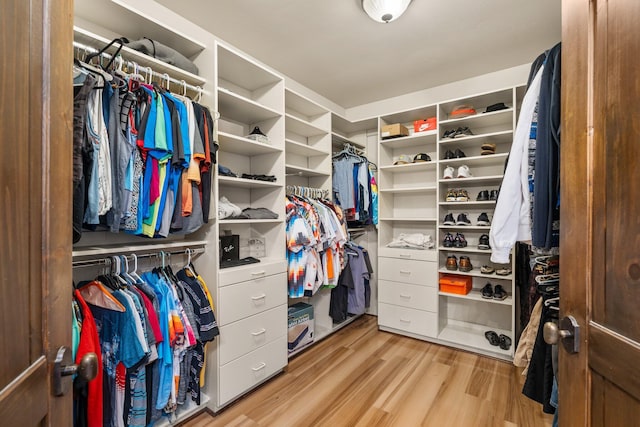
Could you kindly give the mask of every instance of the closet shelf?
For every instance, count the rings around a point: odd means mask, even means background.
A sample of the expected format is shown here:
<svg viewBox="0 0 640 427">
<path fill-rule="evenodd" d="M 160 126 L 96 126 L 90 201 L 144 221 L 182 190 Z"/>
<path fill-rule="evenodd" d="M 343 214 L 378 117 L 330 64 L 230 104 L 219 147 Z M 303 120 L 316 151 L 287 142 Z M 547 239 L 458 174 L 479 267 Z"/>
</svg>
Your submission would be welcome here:
<svg viewBox="0 0 640 427">
<path fill-rule="evenodd" d="M 242 53 L 236 51 L 232 48 L 220 42 L 216 42 L 217 52 L 218 78 L 244 89 L 249 92 L 264 92 L 265 88 L 272 87 L 282 81 L 281 77 L 264 68 Z M 217 84 L 221 85 L 220 80 Z"/>
<path fill-rule="evenodd" d="M 309 137 L 328 134 L 329 132 L 309 122 L 295 116 L 289 113 L 285 113 L 285 124 L 287 131 L 289 131 L 304 137 Z"/>
<path fill-rule="evenodd" d="M 320 172 L 314 169 L 288 164 L 286 164 L 285 167 L 287 175 L 294 175 L 306 177 L 326 176 L 330 176 L 330 172 Z"/>
<path fill-rule="evenodd" d="M 431 162 L 421 162 L 399 165 L 381 166 L 379 169 L 383 171 L 389 171 L 395 173 L 406 173 L 422 171 L 434 169 L 438 162 Z"/>
<path fill-rule="evenodd" d="M 133 61 L 142 67 L 150 67 L 155 71 L 161 74 L 165 73 L 178 80 L 184 80 L 186 83 L 197 86 L 202 86 L 206 84 L 207 80 L 197 75 L 193 74 L 132 49 L 124 46 L 120 52 L 125 60 Z M 107 45 L 111 40 L 74 25 L 74 40 L 85 45 L 100 49 Z M 112 54 L 117 50 L 117 46 L 112 46 L 106 52 Z M 142 68 L 139 73 L 144 74 L 144 70 Z"/>
<path fill-rule="evenodd" d="M 488 200 L 490 201 L 479 201 L 457 202 L 439 202 L 440 207 L 441 206 L 466 206 L 470 207 L 477 206 L 482 206 L 495 205 L 497 201 L 493 200 Z M 452 181 L 450 180 L 445 180 L 448 181 Z"/>
<path fill-rule="evenodd" d="M 281 152 L 284 150 L 280 147 L 277 147 L 272 145 L 254 141 L 244 137 L 224 132 L 218 132 L 218 137 L 220 144 L 220 151 L 229 152 L 246 156 L 252 156 L 264 154 Z"/>
<path fill-rule="evenodd" d="M 334 147 L 334 151 L 339 151 L 343 148 L 344 144 L 350 144 L 357 148 L 362 149 L 366 149 L 365 145 L 343 136 L 338 133 L 334 132 L 331 133 L 332 137 L 332 146 Z"/>
<path fill-rule="evenodd" d="M 483 226 L 473 225 L 469 226 L 453 225 L 438 225 L 439 230 L 440 229 L 451 230 L 457 230 L 464 231 L 466 230 L 471 231 L 475 231 L 479 230 L 484 231 L 489 231 L 491 227 L 492 226 Z"/>
<path fill-rule="evenodd" d="M 448 145 L 454 146 L 453 148 L 464 146 L 480 146 L 482 141 L 486 140 L 489 142 L 499 144 L 510 144 L 513 139 L 513 130 L 506 130 L 504 131 L 499 131 L 479 134 L 456 138 L 439 139 L 439 145 L 446 147 Z"/>
<path fill-rule="evenodd" d="M 431 144 L 435 144 L 438 136 L 438 130 L 431 131 L 422 133 L 416 133 L 410 136 L 388 139 L 381 139 L 379 144 L 392 148 L 398 148 L 413 147 L 421 145 Z"/>
<path fill-rule="evenodd" d="M 491 249 L 487 250 L 479 249 L 475 247 L 470 247 L 470 246 L 463 248 L 454 248 L 456 247 L 449 248 L 441 246 L 440 245 L 439 250 L 443 252 L 448 252 L 452 253 L 456 252 L 467 253 L 474 253 L 490 255 L 492 253 Z"/>
<path fill-rule="evenodd" d="M 472 156 L 463 158 L 447 159 L 440 160 L 440 163 L 445 167 L 449 165 L 458 165 L 465 164 L 469 166 L 478 165 L 488 165 L 503 164 L 509 153 L 498 153 L 491 155 Z"/>
<path fill-rule="evenodd" d="M 507 280 L 511 282 L 513 275 L 503 276 L 498 275 L 494 273 L 490 274 L 482 274 L 480 271 L 479 265 L 478 268 L 474 267 L 472 271 L 468 272 L 464 272 L 457 270 L 448 270 L 444 267 L 439 268 L 439 273 L 451 274 L 469 276 L 476 277 L 480 277 L 493 280 Z"/>
<path fill-rule="evenodd" d="M 509 359 L 512 357 L 515 341 L 511 331 L 477 324 L 449 319 L 447 323 L 438 336 L 438 339 L 479 350 L 485 353 L 495 355 L 502 358 Z M 503 334 L 508 336 L 512 339 L 512 344 L 509 350 L 503 350 L 498 346 L 492 346 L 485 337 L 484 333 L 490 330 L 495 331 L 498 335 Z"/>
<path fill-rule="evenodd" d="M 506 124 L 511 125 L 513 121 L 513 108 L 506 109 L 488 113 L 479 113 L 468 117 L 449 119 L 440 121 L 439 125 L 443 126 L 452 127 L 448 125 L 470 126 L 468 127 L 474 126 L 474 123 L 481 123 L 483 127 L 502 125 Z"/>
<path fill-rule="evenodd" d="M 315 340 L 314 344 L 348 325 L 354 321 L 362 315 L 357 315 L 348 318 L 347 320 L 338 324 L 333 324 L 331 328 L 328 328 L 321 325 L 316 325 L 315 333 Z"/>
<path fill-rule="evenodd" d="M 436 218 L 424 217 L 418 218 L 414 218 L 386 217 L 382 217 L 378 219 L 380 220 L 378 221 L 398 222 L 436 222 L 439 220 Z"/>
<path fill-rule="evenodd" d="M 404 188 L 400 188 L 380 189 L 378 193 L 389 193 L 393 194 L 408 193 L 417 193 L 432 192 L 436 191 L 437 187 L 433 186 L 421 186 L 423 187 Z"/>
<path fill-rule="evenodd" d="M 240 178 L 223 176 L 219 176 L 218 179 L 219 185 L 224 186 L 240 188 L 247 188 L 251 189 L 258 188 L 280 188 L 283 186 L 282 183 Z"/>
<path fill-rule="evenodd" d="M 467 178 L 440 179 L 439 182 L 442 183 L 475 183 L 479 182 L 486 183 L 500 183 L 505 175 L 494 175 L 492 176 L 481 176 L 477 177 L 475 176 Z"/>
<path fill-rule="evenodd" d="M 243 96 L 235 93 L 230 90 L 218 86 L 218 108 L 222 117 L 236 121 L 241 123 L 252 124 L 279 117 L 282 115 L 275 110 Z"/>
<path fill-rule="evenodd" d="M 439 291 L 439 295 L 452 298 L 457 298 L 483 302 L 487 303 L 503 305 L 511 306 L 513 302 L 511 294 L 509 294 L 505 300 L 488 299 L 482 298 L 481 290 L 477 289 L 472 289 L 469 294 L 465 295 L 455 294 Z"/>
<path fill-rule="evenodd" d="M 290 153 L 298 155 L 305 157 L 324 156 L 328 156 L 330 154 L 328 152 L 303 143 L 297 142 L 289 139 L 285 139 L 285 147 L 286 153 Z"/>
<path fill-rule="evenodd" d="M 181 240 L 171 241 L 163 240 L 162 243 L 157 243 L 134 245 L 112 245 L 84 247 L 78 247 L 71 252 L 74 259 L 90 256 L 102 255 L 134 253 L 144 253 L 157 252 L 168 249 L 205 247 L 209 242 L 205 240 L 190 241 L 188 240 Z"/>
<path fill-rule="evenodd" d="M 220 226 L 228 224 L 273 224 L 283 223 L 284 219 L 277 218 L 275 219 L 223 219 L 219 220 Z"/>
</svg>

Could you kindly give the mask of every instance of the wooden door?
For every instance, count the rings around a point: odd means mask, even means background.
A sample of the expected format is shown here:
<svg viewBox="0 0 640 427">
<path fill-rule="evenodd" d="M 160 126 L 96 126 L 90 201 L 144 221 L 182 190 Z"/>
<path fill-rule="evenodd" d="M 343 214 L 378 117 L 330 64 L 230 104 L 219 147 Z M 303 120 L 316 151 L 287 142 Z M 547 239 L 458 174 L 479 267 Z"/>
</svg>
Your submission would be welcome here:
<svg viewBox="0 0 640 427">
<path fill-rule="evenodd" d="M 0 328 L 0 424 L 7 426 L 71 426 L 71 396 L 54 398 L 50 390 L 52 362 L 58 347 L 71 345 L 70 321 L 71 247 L 71 149 L 72 101 L 71 75 L 72 55 L 72 2 L 68 0 L 2 0 L 0 11 Z"/>
<path fill-rule="evenodd" d="M 640 414 L 640 121 L 640 38 L 637 25 L 640 20 L 640 3 L 636 0 L 564 0 L 563 5 L 562 111 L 561 202 L 561 269 L 562 281 L 561 316 L 573 315 L 581 326 L 581 351 L 573 356 L 561 350 L 559 370 L 560 426 L 638 426 Z"/>
</svg>

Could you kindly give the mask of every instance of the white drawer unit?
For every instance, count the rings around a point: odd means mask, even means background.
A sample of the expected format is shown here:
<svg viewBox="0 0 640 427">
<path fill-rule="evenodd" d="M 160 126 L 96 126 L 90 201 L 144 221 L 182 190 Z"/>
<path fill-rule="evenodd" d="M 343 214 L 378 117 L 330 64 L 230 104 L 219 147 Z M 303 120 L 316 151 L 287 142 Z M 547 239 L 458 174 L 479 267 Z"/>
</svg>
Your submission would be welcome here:
<svg viewBox="0 0 640 427">
<path fill-rule="evenodd" d="M 220 300 L 218 304 L 218 320 L 220 325 L 224 326 L 236 321 L 265 311 L 280 305 L 286 305 L 287 301 L 287 297 L 285 289 L 287 281 L 286 274 L 283 273 L 265 277 L 257 278 L 249 282 L 244 282 L 220 288 L 219 291 Z M 283 316 L 283 323 L 286 322 L 286 316 Z"/>
<path fill-rule="evenodd" d="M 394 258 L 412 260 L 428 261 L 437 262 L 438 258 L 438 252 L 434 249 L 426 250 L 404 249 L 382 247 L 378 249 L 378 256 L 381 257 Z"/>
<path fill-rule="evenodd" d="M 223 365 L 239 357 L 265 345 L 287 334 L 287 326 L 286 322 L 287 314 L 287 305 L 281 305 L 277 307 L 256 315 L 238 321 L 225 326 L 220 327 L 219 350 L 220 364 Z"/>
<path fill-rule="evenodd" d="M 263 381 L 279 371 L 287 364 L 287 343 L 286 334 L 274 341 L 231 362 L 220 367 L 219 376 L 219 405 L 224 405 Z"/>
<path fill-rule="evenodd" d="M 438 330 L 437 321 L 438 316 L 436 313 L 409 308 L 380 302 L 378 306 L 378 321 L 379 325 L 427 337 L 436 338 Z"/>
<path fill-rule="evenodd" d="M 379 280 L 378 285 L 378 298 L 380 302 L 385 303 L 392 304 L 404 307 L 433 312 L 437 312 L 438 306 L 438 288 L 434 287 L 408 284 L 383 280 Z"/>
<path fill-rule="evenodd" d="M 241 282 L 244 282 L 286 272 L 286 261 L 280 260 L 272 262 L 265 261 L 249 266 L 235 267 L 220 269 L 219 274 L 219 286 L 226 286 Z"/>
<path fill-rule="evenodd" d="M 433 262 L 381 257 L 379 260 L 379 279 L 426 286 L 437 286 L 437 263 Z"/>
</svg>

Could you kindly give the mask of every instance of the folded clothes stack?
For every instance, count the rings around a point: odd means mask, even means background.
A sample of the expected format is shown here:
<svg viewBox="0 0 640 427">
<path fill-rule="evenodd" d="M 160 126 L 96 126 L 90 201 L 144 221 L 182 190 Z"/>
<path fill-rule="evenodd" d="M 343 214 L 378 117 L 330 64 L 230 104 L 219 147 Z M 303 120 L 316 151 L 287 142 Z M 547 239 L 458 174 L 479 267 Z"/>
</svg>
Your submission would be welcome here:
<svg viewBox="0 0 640 427">
<path fill-rule="evenodd" d="M 419 233 L 400 233 L 398 237 L 394 238 L 394 240 L 385 246 L 392 248 L 398 248 L 417 249 L 421 250 L 434 248 L 435 245 L 431 236 Z"/>
</svg>

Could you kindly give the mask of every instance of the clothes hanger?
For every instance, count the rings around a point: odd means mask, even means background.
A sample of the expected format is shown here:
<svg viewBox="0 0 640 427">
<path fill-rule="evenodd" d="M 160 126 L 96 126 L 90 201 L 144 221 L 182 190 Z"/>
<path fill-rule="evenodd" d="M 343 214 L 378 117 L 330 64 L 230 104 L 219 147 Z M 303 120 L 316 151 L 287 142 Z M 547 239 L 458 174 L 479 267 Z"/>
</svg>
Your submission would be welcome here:
<svg viewBox="0 0 640 427">
<path fill-rule="evenodd" d="M 190 273 L 195 277 L 196 275 L 192 268 L 191 269 L 192 262 L 191 253 L 191 249 L 189 248 L 186 249 L 187 258 L 187 262 L 184 268 L 186 271 Z"/>
<path fill-rule="evenodd" d="M 112 55 L 110 60 L 104 68 L 105 70 L 109 68 L 124 46 L 129 40 L 123 37 L 114 39 L 101 49 L 87 56 L 86 60 L 88 63 L 92 59 L 96 57 L 101 57 L 105 54 L 108 49 L 116 43 L 120 43 L 114 54 Z"/>
<path fill-rule="evenodd" d="M 85 301 L 93 305 L 107 309 L 122 312 L 126 311 L 125 307 L 113 296 L 110 290 L 106 288 L 104 284 L 101 281 L 95 280 L 83 284 L 79 284 L 79 288 L 77 289 L 80 293 Z"/>
<path fill-rule="evenodd" d="M 143 282 L 142 278 L 138 275 L 137 271 L 138 265 L 138 258 L 136 254 L 132 252 L 131 256 L 133 259 L 134 263 L 133 267 L 133 271 L 129 272 L 130 276 L 134 278 L 137 283 Z"/>
</svg>

